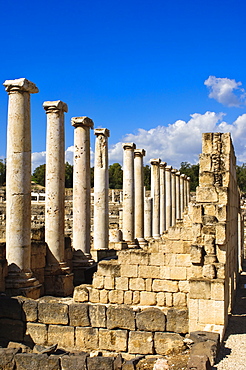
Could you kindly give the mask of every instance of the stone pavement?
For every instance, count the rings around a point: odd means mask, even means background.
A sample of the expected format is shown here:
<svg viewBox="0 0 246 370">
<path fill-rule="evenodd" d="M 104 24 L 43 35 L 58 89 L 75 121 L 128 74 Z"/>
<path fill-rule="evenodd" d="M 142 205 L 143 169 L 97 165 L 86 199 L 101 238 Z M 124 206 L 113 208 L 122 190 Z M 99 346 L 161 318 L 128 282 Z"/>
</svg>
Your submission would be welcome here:
<svg viewBox="0 0 246 370">
<path fill-rule="evenodd" d="M 240 277 L 239 285 L 237 291 L 236 303 L 235 301 L 233 312 L 230 318 L 223 343 L 220 351 L 217 364 L 214 367 L 214 369 L 223 370 L 229 370 L 233 369 L 240 370 L 246 370 L 246 262 L 244 262 L 244 267 Z"/>
</svg>

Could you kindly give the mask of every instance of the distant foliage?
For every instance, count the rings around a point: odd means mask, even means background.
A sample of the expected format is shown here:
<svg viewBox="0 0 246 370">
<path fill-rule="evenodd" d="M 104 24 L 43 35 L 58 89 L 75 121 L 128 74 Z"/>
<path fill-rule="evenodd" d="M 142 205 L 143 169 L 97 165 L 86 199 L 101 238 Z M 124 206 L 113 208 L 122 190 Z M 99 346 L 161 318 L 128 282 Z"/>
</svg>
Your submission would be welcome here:
<svg viewBox="0 0 246 370">
<path fill-rule="evenodd" d="M 2 160 L 4 159 L 0 159 L 0 186 L 1 186 L 5 185 L 6 181 L 6 159 Z"/>
<path fill-rule="evenodd" d="M 39 166 L 34 170 L 32 177 L 32 181 L 33 181 L 37 184 L 44 186 L 45 186 L 45 176 L 46 164 L 43 164 Z"/>
<path fill-rule="evenodd" d="M 199 185 L 199 164 L 195 164 L 193 165 L 187 162 L 181 162 L 181 166 L 179 170 L 181 173 L 187 175 L 187 177 L 190 177 L 190 189 L 191 191 L 195 191 L 197 186 Z"/>
<path fill-rule="evenodd" d="M 246 193 L 246 164 L 244 163 L 240 166 L 236 165 L 236 172 L 238 185 L 241 191 L 245 193 Z"/>
<path fill-rule="evenodd" d="M 144 184 L 144 185 L 146 188 L 146 190 L 150 190 L 151 186 L 151 169 L 149 165 L 145 165 L 143 168 Z"/>
<path fill-rule="evenodd" d="M 73 166 L 67 162 L 65 164 L 65 187 L 68 188 L 72 188 L 73 186 Z"/>
<path fill-rule="evenodd" d="M 115 163 L 109 166 L 109 188 L 112 189 L 122 189 L 123 185 L 123 171 L 121 166 L 119 163 Z"/>
</svg>

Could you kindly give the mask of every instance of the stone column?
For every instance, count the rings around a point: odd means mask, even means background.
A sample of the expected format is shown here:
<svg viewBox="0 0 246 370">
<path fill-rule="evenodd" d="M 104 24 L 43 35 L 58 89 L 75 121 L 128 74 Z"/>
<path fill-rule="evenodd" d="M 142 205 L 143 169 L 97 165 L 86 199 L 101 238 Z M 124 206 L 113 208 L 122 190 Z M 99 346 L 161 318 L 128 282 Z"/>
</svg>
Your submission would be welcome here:
<svg viewBox="0 0 246 370">
<path fill-rule="evenodd" d="M 171 226 L 172 216 L 172 200 L 171 181 L 171 174 L 172 166 L 166 166 L 165 169 L 166 190 L 166 231 Z"/>
<path fill-rule="evenodd" d="M 144 189 L 143 166 L 143 158 L 145 155 L 145 149 L 134 149 L 134 173 L 135 195 L 135 237 L 140 245 L 147 245 L 146 241 L 144 238 Z"/>
<path fill-rule="evenodd" d="M 152 238 L 152 202 L 152 198 L 150 197 L 145 197 L 144 200 L 144 237 L 145 239 L 149 239 Z"/>
<path fill-rule="evenodd" d="M 73 182 L 73 247 L 75 251 L 75 254 L 88 255 L 90 252 L 91 207 L 91 195 L 90 172 L 90 129 L 92 129 L 94 125 L 93 121 L 87 117 L 75 117 L 71 119 L 71 123 L 74 128 L 74 159 Z"/>
<path fill-rule="evenodd" d="M 64 262 L 64 251 L 65 247 L 64 242 L 64 217 L 65 195 L 65 162 L 64 139 L 64 112 L 67 112 L 67 105 L 59 100 L 57 101 L 47 101 L 42 103 L 47 115 L 47 130 L 46 153 L 46 192 L 45 215 L 45 240 L 49 247 L 48 260 L 48 264 L 54 269 L 58 269 Z"/>
<path fill-rule="evenodd" d="M 171 183 L 172 201 L 172 225 L 173 227 L 176 223 L 176 174 L 177 170 L 176 169 L 172 169 L 171 172 Z"/>
<path fill-rule="evenodd" d="M 24 78 L 13 80 L 7 80 L 3 83 L 9 96 L 8 113 L 7 146 L 7 164 L 6 187 L 6 249 L 8 264 L 8 275 L 6 279 L 6 291 L 13 295 L 20 294 L 34 298 L 38 298 L 40 294 L 40 283 L 33 277 L 30 269 L 31 265 L 31 140 L 30 117 L 30 94 L 39 92 L 37 86 Z"/>
<path fill-rule="evenodd" d="M 109 211 L 108 204 L 109 200 L 108 196 L 109 188 L 108 160 L 108 138 L 110 135 L 110 131 L 105 128 L 100 128 L 93 130 L 96 136 L 95 149 L 95 156 L 94 179 L 94 250 L 103 250 L 108 249 L 109 237 Z"/>
<path fill-rule="evenodd" d="M 187 193 L 187 176 L 185 176 L 184 183 L 184 207 L 186 208 L 188 204 Z"/>
<path fill-rule="evenodd" d="M 178 170 L 176 173 L 176 219 L 180 219 L 181 218 L 180 205 L 180 173 Z"/>
<path fill-rule="evenodd" d="M 181 214 L 181 218 L 183 217 L 184 207 L 184 186 L 185 176 L 187 175 L 181 174 L 180 177 L 180 202 Z"/>
<path fill-rule="evenodd" d="M 155 238 L 159 238 L 160 236 L 160 168 L 159 166 L 161 161 L 158 157 L 158 159 L 152 159 L 150 160 L 151 166 L 151 196 L 153 200 L 153 216 L 152 227 L 153 237 Z"/>
<path fill-rule="evenodd" d="M 134 149 L 136 149 L 136 145 L 133 143 L 124 143 L 123 146 L 124 151 L 123 164 L 123 239 L 130 245 L 135 245 L 134 236 L 134 223 L 135 219 L 134 214 Z"/>
<path fill-rule="evenodd" d="M 113 188 L 111 191 L 111 199 L 112 203 L 115 203 L 115 193 Z"/>
<path fill-rule="evenodd" d="M 190 177 L 187 177 L 187 206 L 189 204 L 190 200 Z"/>
<path fill-rule="evenodd" d="M 124 192 L 120 191 L 120 203 L 123 203 L 123 193 Z"/>
<path fill-rule="evenodd" d="M 165 199 L 166 195 L 165 182 L 165 172 L 166 162 L 161 162 L 160 165 L 160 234 L 162 234 L 166 229 L 166 215 L 165 204 L 166 200 Z"/>
</svg>

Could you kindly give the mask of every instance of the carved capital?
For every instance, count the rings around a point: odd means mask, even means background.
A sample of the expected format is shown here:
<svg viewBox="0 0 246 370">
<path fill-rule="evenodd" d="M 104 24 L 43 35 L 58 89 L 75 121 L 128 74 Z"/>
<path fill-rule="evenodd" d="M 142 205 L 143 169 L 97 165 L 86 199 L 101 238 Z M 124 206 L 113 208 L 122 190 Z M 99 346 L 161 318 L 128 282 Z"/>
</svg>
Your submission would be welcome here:
<svg viewBox="0 0 246 370">
<path fill-rule="evenodd" d="M 110 131 L 108 129 L 104 128 L 98 128 L 94 130 L 94 134 L 97 135 L 95 136 L 102 135 L 106 137 L 109 137 L 110 135 Z"/>
<path fill-rule="evenodd" d="M 64 112 L 68 112 L 68 108 L 66 103 L 65 103 L 60 100 L 56 101 L 46 101 L 43 103 L 43 107 L 48 115 L 50 113 Z"/>
<path fill-rule="evenodd" d="M 93 120 L 88 117 L 84 116 L 80 117 L 72 117 L 71 120 L 71 125 L 75 127 L 87 127 L 93 129 L 94 125 L 94 124 Z"/>
<path fill-rule="evenodd" d="M 35 84 L 25 78 L 20 78 L 18 79 L 11 80 L 7 80 L 2 84 L 5 86 L 5 90 L 10 94 L 14 92 L 19 92 L 38 93 L 39 91 Z"/>
</svg>

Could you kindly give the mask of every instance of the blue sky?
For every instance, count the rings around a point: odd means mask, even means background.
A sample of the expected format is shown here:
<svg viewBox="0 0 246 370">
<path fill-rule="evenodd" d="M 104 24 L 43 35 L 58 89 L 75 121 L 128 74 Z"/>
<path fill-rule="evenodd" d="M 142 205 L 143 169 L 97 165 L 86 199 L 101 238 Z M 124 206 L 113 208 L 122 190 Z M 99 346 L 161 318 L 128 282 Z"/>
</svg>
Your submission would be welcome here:
<svg viewBox="0 0 246 370">
<path fill-rule="evenodd" d="M 181 161 L 197 162 L 201 147 L 201 133 L 207 131 L 231 131 L 239 163 L 246 162 L 246 121 L 245 108 L 246 70 L 245 66 L 246 54 L 245 42 L 246 36 L 245 20 L 246 4 L 244 0 L 208 0 L 204 1 L 194 0 L 151 1 L 147 0 L 103 1 L 66 1 L 0 0 L 0 10 L 1 14 L 0 31 L 1 48 L 0 69 L 1 80 L 25 77 L 35 83 L 41 92 L 31 96 L 32 122 L 32 146 L 34 166 L 44 163 L 46 118 L 42 103 L 47 100 L 61 100 L 67 103 L 69 110 L 65 117 L 67 160 L 72 161 L 73 130 L 70 117 L 85 115 L 93 119 L 96 127 L 104 127 L 109 129 L 110 162 L 122 162 L 121 142 L 132 141 L 147 150 L 146 164 L 150 158 L 158 157 L 177 168 Z M 7 96 L 3 86 L 0 90 L 0 158 L 6 157 Z M 92 158 L 93 162 L 94 136 L 92 131 L 91 136 Z"/>
</svg>

